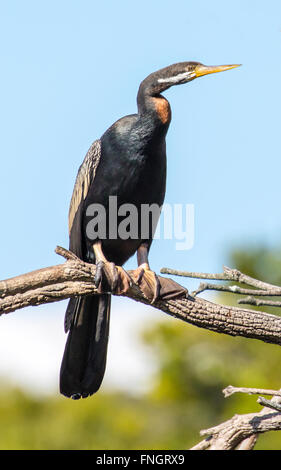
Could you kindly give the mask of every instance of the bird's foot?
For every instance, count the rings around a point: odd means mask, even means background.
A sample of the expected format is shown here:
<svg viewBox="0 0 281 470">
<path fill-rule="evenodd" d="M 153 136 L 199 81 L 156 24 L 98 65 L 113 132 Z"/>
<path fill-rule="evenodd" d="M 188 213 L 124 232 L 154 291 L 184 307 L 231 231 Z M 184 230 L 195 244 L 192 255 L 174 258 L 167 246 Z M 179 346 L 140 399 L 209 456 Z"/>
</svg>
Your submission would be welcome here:
<svg viewBox="0 0 281 470">
<path fill-rule="evenodd" d="M 135 270 L 133 272 L 132 276 L 136 284 L 137 284 L 144 295 L 150 302 L 152 305 L 159 298 L 160 290 L 160 283 L 158 278 L 154 271 L 150 270 L 148 263 L 143 263 Z"/>
<path fill-rule="evenodd" d="M 188 294 L 188 290 L 171 279 L 166 278 L 162 277 L 156 275 L 155 272 L 151 271 L 147 263 L 144 263 L 137 268 L 137 269 L 133 271 L 132 277 L 146 298 L 153 304 L 158 300 L 169 300 L 181 297 L 186 297 Z"/>
<path fill-rule="evenodd" d="M 111 262 L 99 261 L 96 265 L 96 271 L 94 281 L 97 288 L 101 293 L 108 292 L 118 295 L 121 295 L 127 292 L 132 285 L 132 280 L 126 271 L 122 267 L 118 266 Z"/>
</svg>

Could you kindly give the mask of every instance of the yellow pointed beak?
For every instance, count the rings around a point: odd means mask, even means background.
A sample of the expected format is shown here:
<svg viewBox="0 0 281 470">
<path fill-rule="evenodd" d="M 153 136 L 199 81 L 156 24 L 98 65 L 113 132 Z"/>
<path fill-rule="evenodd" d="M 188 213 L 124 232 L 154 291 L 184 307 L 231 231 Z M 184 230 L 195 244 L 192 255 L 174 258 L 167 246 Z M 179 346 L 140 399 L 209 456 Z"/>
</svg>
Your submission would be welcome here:
<svg viewBox="0 0 281 470">
<path fill-rule="evenodd" d="M 241 64 L 224 65 L 216 66 L 206 66 L 202 64 L 198 64 L 195 68 L 194 73 L 195 71 L 196 77 L 196 78 L 202 76 L 209 74 L 220 72 L 235 68 L 240 66 Z"/>
</svg>

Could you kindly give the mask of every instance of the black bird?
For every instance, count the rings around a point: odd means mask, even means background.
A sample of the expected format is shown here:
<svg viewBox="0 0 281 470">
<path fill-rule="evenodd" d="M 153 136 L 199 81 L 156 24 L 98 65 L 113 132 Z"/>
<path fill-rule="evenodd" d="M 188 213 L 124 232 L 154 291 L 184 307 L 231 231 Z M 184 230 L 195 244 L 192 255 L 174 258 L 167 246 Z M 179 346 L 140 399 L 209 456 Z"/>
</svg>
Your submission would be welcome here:
<svg viewBox="0 0 281 470">
<path fill-rule="evenodd" d="M 65 316 L 65 330 L 69 332 L 60 371 L 60 391 L 64 395 L 75 399 L 91 395 L 99 389 L 105 372 L 110 314 L 110 291 L 121 293 L 129 287 L 130 281 L 126 272 L 120 267 L 137 251 L 138 267 L 135 278 L 146 292 L 149 299 L 153 302 L 161 293 L 158 278 L 149 268 L 148 255 L 153 235 L 153 228 L 149 226 L 149 232 L 144 238 L 139 227 L 137 236 L 126 239 L 111 236 L 108 229 L 109 203 L 109 196 L 117 196 L 117 207 L 127 203 L 133 204 L 140 211 L 141 205 L 154 203 L 161 207 L 164 201 L 166 181 L 166 151 L 165 138 L 171 119 L 170 103 L 160 94 L 173 85 L 183 84 L 201 76 L 234 68 L 239 65 L 205 66 L 197 62 L 183 62 L 169 66 L 149 75 L 140 85 L 137 97 L 138 113 L 126 116 L 114 123 L 101 137 L 92 144 L 78 172 L 70 205 L 69 220 L 70 250 L 83 260 L 97 264 L 96 282 L 102 292 L 109 292 L 108 294 L 92 295 L 70 299 Z M 87 210 L 93 203 L 102 205 L 105 210 L 100 222 L 106 227 L 106 236 L 94 238 L 89 233 L 89 214 Z"/>
</svg>

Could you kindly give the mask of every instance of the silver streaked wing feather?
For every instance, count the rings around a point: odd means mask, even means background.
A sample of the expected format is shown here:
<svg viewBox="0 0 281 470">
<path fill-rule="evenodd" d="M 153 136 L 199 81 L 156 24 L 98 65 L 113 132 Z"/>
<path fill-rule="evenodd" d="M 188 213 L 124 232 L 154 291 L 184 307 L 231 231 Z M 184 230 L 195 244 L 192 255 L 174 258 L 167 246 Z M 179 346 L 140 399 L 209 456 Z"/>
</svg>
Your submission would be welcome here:
<svg viewBox="0 0 281 470">
<path fill-rule="evenodd" d="M 86 155 L 83 162 L 79 168 L 74 187 L 69 209 L 68 223 L 69 225 L 69 234 L 70 234 L 74 219 L 80 204 L 86 198 L 90 186 L 93 181 L 95 176 L 96 170 L 98 166 L 101 154 L 101 144 L 100 140 L 96 140 L 91 146 Z"/>
</svg>

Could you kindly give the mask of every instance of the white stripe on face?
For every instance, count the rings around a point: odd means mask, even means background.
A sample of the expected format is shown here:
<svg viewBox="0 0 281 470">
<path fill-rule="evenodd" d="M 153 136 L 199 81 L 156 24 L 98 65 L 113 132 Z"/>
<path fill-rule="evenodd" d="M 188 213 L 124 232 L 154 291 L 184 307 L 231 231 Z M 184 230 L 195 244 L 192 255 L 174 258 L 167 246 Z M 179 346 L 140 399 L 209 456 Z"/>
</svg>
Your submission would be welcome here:
<svg viewBox="0 0 281 470">
<path fill-rule="evenodd" d="M 194 71 L 188 71 L 178 74 L 178 75 L 167 78 L 163 78 L 158 79 L 158 82 L 161 83 L 170 83 L 174 84 L 175 83 L 179 83 L 182 81 L 187 81 L 187 80 L 195 77 L 196 75 Z"/>
</svg>

